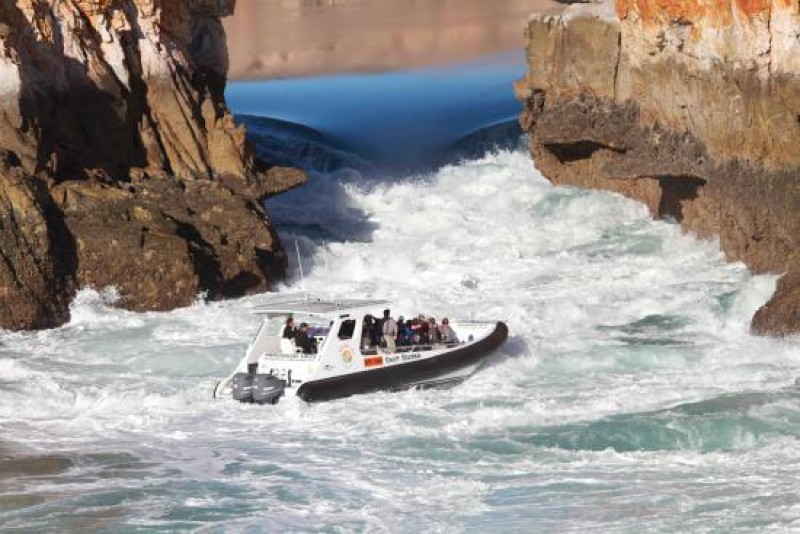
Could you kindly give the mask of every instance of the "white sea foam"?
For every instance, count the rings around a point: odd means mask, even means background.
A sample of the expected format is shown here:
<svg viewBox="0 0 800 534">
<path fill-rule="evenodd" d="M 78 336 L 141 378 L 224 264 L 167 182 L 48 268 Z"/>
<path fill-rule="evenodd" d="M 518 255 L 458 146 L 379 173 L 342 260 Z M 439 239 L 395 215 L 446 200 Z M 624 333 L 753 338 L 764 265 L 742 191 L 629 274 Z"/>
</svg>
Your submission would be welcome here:
<svg viewBox="0 0 800 534">
<path fill-rule="evenodd" d="M 301 284 L 296 270 L 282 291 L 306 290 L 339 296 L 390 299 L 396 312 L 507 320 L 512 334 L 507 343 L 474 378 L 453 389 L 374 394 L 311 406 L 289 397 L 272 409 L 211 400 L 213 385 L 235 365 L 255 330 L 258 296 L 227 302 L 198 304 L 175 312 L 138 314 L 112 308 L 114 294 L 83 290 L 72 305 L 73 322 L 53 331 L 5 335 L 0 346 L 0 425 L 5 443 L 20 451 L 85 456 L 68 474 L 88 486 L 57 484 L 59 492 L 91 509 L 94 497 L 123 495 L 118 523 L 154 528 L 177 524 L 242 531 L 271 527 L 311 531 L 328 522 L 347 530 L 387 531 L 436 530 L 603 530 L 739 528 L 749 519 L 793 525 L 800 514 L 785 498 L 800 474 L 794 442 L 800 427 L 800 402 L 789 387 L 798 373 L 800 346 L 796 341 L 754 338 L 748 334 L 748 319 L 772 292 L 776 277 L 749 275 L 741 264 L 726 264 L 717 243 L 685 235 L 677 225 L 652 221 L 643 206 L 620 196 L 550 186 L 535 170 L 524 152 L 504 152 L 397 182 L 315 177 L 307 188 L 272 200 L 269 207 L 279 225 L 295 228 L 306 276 Z M 57 528 L 72 514 L 69 503 L 56 501 L 44 521 L 33 510 L 16 512 L 9 524 Z M 45 483 L 34 478 L 24 481 L 26 493 L 45 494 Z M 97 469 L 117 472 L 113 478 L 99 477 Z M 754 489 L 751 499 L 741 490 L 743 484 Z"/>
</svg>

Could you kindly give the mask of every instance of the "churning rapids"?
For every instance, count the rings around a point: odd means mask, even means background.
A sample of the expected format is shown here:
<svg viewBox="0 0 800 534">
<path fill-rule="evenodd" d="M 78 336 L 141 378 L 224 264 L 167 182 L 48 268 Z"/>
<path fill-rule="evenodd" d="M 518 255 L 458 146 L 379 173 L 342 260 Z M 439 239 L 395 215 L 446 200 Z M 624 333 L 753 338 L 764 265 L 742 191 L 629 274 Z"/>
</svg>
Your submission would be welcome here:
<svg viewBox="0 0 800 534">
<path fill-rule="evenodd" d="M 135 314 L 108 307 L 115 294 L 82 291 L 72 306 L 73 321 L 60 329 L 30 333 L 3 333 L 0 345 L 0 528 L 9 531 L 156 531 L 587 532 L 800 530 L 800 389 L 792 385 L 800 372 L 800 342 L 750 337 L 747 320 L 774 290 L 775 277 L 750 276 L 741 264 L 726 264 L 717 244 L 682 234 L 678 225 L 652 221 L 642 205 L 614 195 L 553 187 L 536 172 L 524 148 L 499 151 L 404 178 L 370 177 L 342 166 L 327 176 L 314 176 L 308 187 L 271 200 L 268 206 L 290 250 L 297 239 L 306 276 L 302 284 L 296 274 L 281 291 L 307 290 L 342 297 L 386 298 L 396 303 L 395 311 L 507 320 L 512 337 L 473 378 L 452 389 L 370 394 L 312 406 L 290 396 L 274 408 L 211 400 L 213 385 L 237 363 L 258 324 L 251 312 L 260 297 L 197 305 L 168 313 Z"/>
<path fill-rule="evenodd" d="M 365 395 L 313 406 L 290 396 L 273 409 L 211 400 L 214 382 L 229 371 L 254 333 L 257 297 L 195 306 L 169 313 L 135 314 L 108 308 L 106 296 L 84 290 L 74 302 L 72 323 L 56 330 L 3 335 L 0 350 L 0 420 L 5 460 L 0 460 L 0 524 L 6 529 L 119 531 L 144 529 L 317 530 L 425 531 L 436 530 L 497 531 L 692 530 L 752 527 L 800 528 L 800 393 L 792 385 L 800 364 L 798 343 L 755 338 L 747 333 L 747 319 L 774 287 L 774 278 L 749 276 L 741 265 L 724 263 L 717 244 L 682 235 L 677 225 L 651 221 L 643 206 L 618 196 L 552 187 L 537 173 L 524 150 L 505 151 L 398 182 L 316 178 L 305 191 L 272 201 L 271 210 L 283 226 L 299 227 L 308 290 L 391 299 L 401 308 L 508 320 L 512 335 L 502 351 L 471 380 L 451 389 Z"/>
</svg>

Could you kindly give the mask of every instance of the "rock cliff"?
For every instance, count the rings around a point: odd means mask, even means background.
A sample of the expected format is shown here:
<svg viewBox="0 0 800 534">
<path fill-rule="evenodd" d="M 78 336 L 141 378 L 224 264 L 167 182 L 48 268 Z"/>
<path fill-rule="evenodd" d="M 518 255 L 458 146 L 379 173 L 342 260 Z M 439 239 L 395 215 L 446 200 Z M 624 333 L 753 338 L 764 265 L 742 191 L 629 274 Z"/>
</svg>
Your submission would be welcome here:
<svg viewBox="0 0 800 534">
<path fill-rule="evenodd" d="M 202 291 L 214 298 L 267 290 L 285 269 L 285 256 L 262 205 L 263 198 L 303 183 L 306 177 L 297 170 L 267 166 L 255 158 L 241 126 L 236 125 L 223 99 L 228 65 L 222 17 L 231 14 L 236 0 L 0 0 L 0 328 L 18 329 L 54 326 L 68 320 L 68 305 L 77 287 L 116 285 L 122 293 L 122 306 L 138 310 L 161 310 L 189 304 Z"/>
<path fill-rule="evenodd" d="M 755 316 L 751 327 L 755 333 L 781 335 L 800 332 L 800 132 L 800 11 L 797 0 L 664 0 L 621 0 L 571 6 L 558 16 L 533 15 L 526 30 L 528 71 L 516 88 L 525 108 L 520 122 L 531 135 L 531 149 L 538 168 L 554 183 L 608 189 L 646 202 L 654 216 L 672 218 L 700 236 L 718 235 L 728 259 L 744 261 L 754 272 L 784 273 L 773 297 Z"/>
</svg>

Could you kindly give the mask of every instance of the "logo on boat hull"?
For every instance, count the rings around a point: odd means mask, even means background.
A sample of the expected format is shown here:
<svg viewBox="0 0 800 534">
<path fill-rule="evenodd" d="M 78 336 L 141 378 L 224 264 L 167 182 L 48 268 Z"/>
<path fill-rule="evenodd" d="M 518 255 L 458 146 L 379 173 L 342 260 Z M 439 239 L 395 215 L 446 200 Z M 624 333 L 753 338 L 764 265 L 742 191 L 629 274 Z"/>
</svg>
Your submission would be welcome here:
<svg viewBox="0 0 800 534">
<path fill-rule="evenodd" d="M 345 346 L 340 349 L 340 354 L 341 358 L 344 363 L 349 364 L 354 360 L 354 355 L 350 348 Z"/>
</svg>

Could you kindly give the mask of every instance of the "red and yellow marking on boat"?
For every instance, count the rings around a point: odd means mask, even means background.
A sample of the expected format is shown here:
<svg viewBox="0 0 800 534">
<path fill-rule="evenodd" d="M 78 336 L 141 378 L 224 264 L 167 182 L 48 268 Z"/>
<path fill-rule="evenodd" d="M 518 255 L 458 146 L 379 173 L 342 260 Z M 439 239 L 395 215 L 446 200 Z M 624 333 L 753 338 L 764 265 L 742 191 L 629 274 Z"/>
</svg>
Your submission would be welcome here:
<svg viewBox="0 0 800 534">
<path fill-rule="evenodd" d="M 383 360 L 383 356 L 372 356 L 364 358 L 364 366 L 367 368 L 381 366 L 383 366 L 384 362 Z"/>
</svg>

